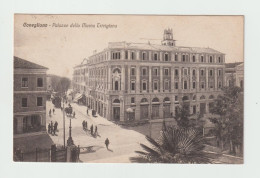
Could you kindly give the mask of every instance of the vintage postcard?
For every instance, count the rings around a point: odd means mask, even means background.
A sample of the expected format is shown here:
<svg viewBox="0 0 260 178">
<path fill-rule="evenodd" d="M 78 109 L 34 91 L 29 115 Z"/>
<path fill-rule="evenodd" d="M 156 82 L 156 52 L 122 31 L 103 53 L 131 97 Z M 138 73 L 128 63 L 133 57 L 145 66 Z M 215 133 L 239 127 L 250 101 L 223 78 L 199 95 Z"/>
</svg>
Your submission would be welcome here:
<svg viewBox="0 0 260 178">
<path fill-rule="evenodd" d="M 13 97 L 13 160 L 19 162 L 69 162 L 92 163 L 164 163 L 187 164 L 243 164 L 244 136 L 243 132 L 244 128 L 244 91 L 244 16 L 200 16 L 148 15 L 58 15 L 14 14 Z"/>
</svg>

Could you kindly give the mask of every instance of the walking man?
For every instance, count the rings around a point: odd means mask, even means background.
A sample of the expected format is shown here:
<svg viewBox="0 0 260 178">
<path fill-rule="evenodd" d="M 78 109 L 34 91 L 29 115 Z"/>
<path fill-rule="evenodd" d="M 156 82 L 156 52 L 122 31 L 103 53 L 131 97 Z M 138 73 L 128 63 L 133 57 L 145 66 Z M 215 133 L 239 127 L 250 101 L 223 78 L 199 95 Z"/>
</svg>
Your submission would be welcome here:
<svg viewBox="0 0 260 178">
<path fill-rule="evenodd" d="M 95 126 L 95 136 L 97 133 L 97 126 Z"/>
<path fill-rule="evenodd" d="M 49 111 L 49 116 L 51 116 L 51 108 Z"/>
<path fill-rule="evenodd" d="M 49 122 L 48 127 L 48 132 L 49 134 L 51 130 L 51 126 Z"/>
<path fill-rule="evenodd" d="M 91 134 L 92 136 L 93 134 L 93 123 L 90 128 Z"/>
<path fill-rule="evenodd" d="M 87 110 L 87 116 L 88 114 L 88 108 Z"/>
<path fill-rule="evenodd" d="M 105 144 L 108 151 L 109 142 L 109 139 L 107 138 L 106 137 Z"/>
<path fill-rule="evenodd" d="M 85 130 L 85 119 L 82 123 L 83 130 Z"/>
<path fill-rule="evenodd" d="M 88 124 L 86 120 L 85 123 L 85 130 L 88 130 Z"/>
<path fill-rule="evenodd" d="M 53 107 L 53 115 L 55 113 L 55 109 Z"/>
<path fill-rule="evenodd" d="M 51 135 L 53 132 L 53 122 L 51 120 Z"/>
</svg>

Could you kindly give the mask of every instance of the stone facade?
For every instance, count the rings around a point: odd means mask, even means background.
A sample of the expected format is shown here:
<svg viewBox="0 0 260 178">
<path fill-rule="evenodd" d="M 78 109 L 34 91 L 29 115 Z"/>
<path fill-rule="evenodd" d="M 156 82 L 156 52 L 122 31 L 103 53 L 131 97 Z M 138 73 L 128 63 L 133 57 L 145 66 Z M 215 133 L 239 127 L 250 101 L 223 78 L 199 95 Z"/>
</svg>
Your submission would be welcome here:
<svg viewBox="0 0 260 178">
<path fill-rule="evenodd" d="M 199 113 L 197 112 L 209 113 L 209 108 L 210 102 L 219 95 L 224 84 L 225 75 L 225 55 L 222 53 L 210 48 L 181 47 L 175 46 L 175 40 L 173 39 L 171 30 L 165 30 L 162 45 L 139 43 L 116 42 L 108 44 L 108 47 L 101 52 L 95 54 L 86 59 L 79 65 L 74 68 L 73 83 L 73 90 L 85 94 L 87 98 L 87 106 L 97 111 L 100 115 L 105 117 L 110 120 L 120 121 L 131 120 L 138 120 L 170 118 L 175 115 L 176 107 L 183 103 L 189 105 L 190 109 L 190 113 Z"/>
<path fill-rule="evenodd" d="M 14 127 L 14 135 L 21 135 L 21 134 L 37 132 L 44 131 L 46 130 L 46 92 L 47 88 L 46 83 L 46 74 L 47 68 L 44 67 L 19 58 L 14 56 L 14 92 L 13 105 L 14 121 L 13 119 Z"/>
<path fill-rule="evenodd" d="M 232 82 L 233 79 L 236 87 L 237 86 L 243 88 L 244 86 L 244 63 L 242 62 L 237 62 L 235 63 L 227 63 L 226 65 L 226 69 L 225 76 L 226 86 L 230 86 L 231 83 L 229 82 Z"/>
</svg>

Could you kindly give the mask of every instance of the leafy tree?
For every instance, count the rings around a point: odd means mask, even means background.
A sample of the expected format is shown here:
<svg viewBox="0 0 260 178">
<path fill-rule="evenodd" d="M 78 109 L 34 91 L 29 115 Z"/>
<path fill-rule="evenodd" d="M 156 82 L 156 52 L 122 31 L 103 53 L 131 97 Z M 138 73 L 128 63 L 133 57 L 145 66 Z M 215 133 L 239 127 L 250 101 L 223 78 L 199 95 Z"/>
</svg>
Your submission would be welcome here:
<svg viewBox="0 0 260 178">
<path fill-rule="evenodd" d="M 234 85 L 234 81 L 233 79 L 229 87 L 224 87 L 223 90 L 223 95 L 219 96 L 213 103 L 212 107 L 210 108 L 210 112 L 218 116 L 210 119 L 211 122 L 215 124 L 215 129 L 214 127 L 213 131 L 217 139 L 217 142 L 223 151 L 226 144 L 229 144 L 230 151 L 231 153 L 235 153 L 235 147 L 239 145 L 242 149 L 243 141 L 243 97 L 242 90 L 241 88 Z"/>
<path fill-rule="evenodd" d="M 70 85 L 71 82 L 69 78 L 56 76 L 57 75 L 53 75 L 51 79 L 51 83 L 52 87 L 54 90 L 54 91 L 59 93 L 59 95 L 66 94 L 67 90 L 69 89 Z"/>
<path fill-rule="evenodd" d="M 196 129 L 191 127 L 187 128 L 173 127 L 169 127 L 163 126 L 165 127 L 162 131 L 161 137 L 156 141 L 150 137 L 146 136 L 146 140 L 147 139 L 151 145 L 151 147 L 147 146 L 143 144 L 140 144 L 144 151 L 135 151 L 139 156 L 129 158 L 132 162 L 151 163 L 212 163 L 207 153 L 203 151 L 205 146 L 204 145 L 205 141 L 203 136 L 201 132 Z"/>
</svg>

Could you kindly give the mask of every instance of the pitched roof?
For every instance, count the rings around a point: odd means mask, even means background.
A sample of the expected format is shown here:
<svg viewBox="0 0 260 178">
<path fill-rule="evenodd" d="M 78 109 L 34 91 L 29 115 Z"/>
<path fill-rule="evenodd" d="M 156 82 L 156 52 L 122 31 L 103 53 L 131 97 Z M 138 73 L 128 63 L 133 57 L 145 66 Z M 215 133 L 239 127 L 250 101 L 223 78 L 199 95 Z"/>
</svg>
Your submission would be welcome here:
<svg viewBox="0 0 260 178">
<path fill-rule="evenodd" d="M 110 42 L 108 47 L 111 48 L 120 48 L 135 49 L 150 50 L 154 50 L 171 51 L 185 52 L 192 53 L 202 53 L 219 54 L 224 54 L 220 52 L 211 48 L 192 47 L 172 46 L 168 46 L 156 44 L 144 43 L 136 43 L 118 42 Z"/>
<path fill-rule="evenodd" d="M 14 68 L 17 69 L 17 68 L 24 69 L 49 69 L 45 67 L 31 62 L 20 58 L 15 56 L 14 57 Z"/>
<path fill-rule="evenodd" d="M 243 63 L 244 62 L 236 62 L 234 63 L 228 63 L 224 64 L 226 65 L 226 68 L 234 68 L 239 65 Z"/>
</svg>

